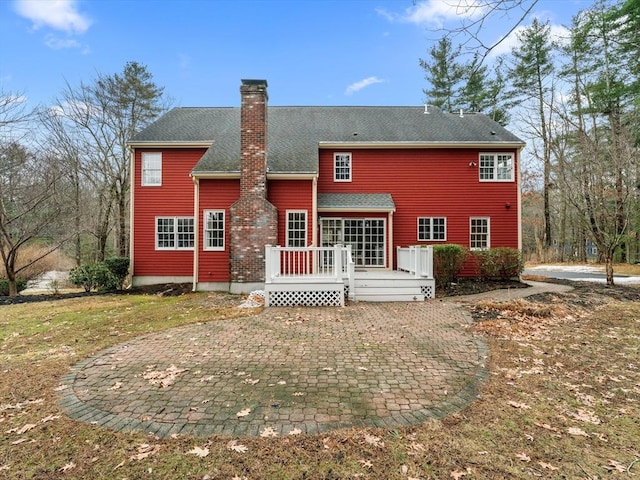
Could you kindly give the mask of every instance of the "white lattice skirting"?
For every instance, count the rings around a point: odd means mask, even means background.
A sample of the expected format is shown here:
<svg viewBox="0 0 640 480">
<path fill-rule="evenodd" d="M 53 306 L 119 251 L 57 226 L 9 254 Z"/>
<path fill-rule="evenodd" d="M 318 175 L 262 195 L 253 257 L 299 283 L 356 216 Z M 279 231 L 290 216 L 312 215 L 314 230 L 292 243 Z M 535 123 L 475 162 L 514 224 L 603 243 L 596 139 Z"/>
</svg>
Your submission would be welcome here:
<svg viewBox="0 0 640 480">
<path fill-rule="evenodd" d="M 271 291 L 268 295 L 268 302 L 269 306 L 342 306 L 344 303 L 344 295 L 343 291 Z"/>
</svg>

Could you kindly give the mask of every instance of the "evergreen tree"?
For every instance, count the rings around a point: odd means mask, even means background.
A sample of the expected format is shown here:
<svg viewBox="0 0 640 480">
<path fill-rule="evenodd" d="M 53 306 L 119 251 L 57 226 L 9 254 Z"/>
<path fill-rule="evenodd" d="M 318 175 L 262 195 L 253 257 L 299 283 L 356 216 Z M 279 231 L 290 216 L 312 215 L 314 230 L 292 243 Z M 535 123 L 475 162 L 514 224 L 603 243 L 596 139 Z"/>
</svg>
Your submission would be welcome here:
<svg viewBox="0 0 640 480">
<path fill-rule="evenodd" d="M 456 106 L 456 97 L 462 81 L 465 68 L 463 64 L 458 61 L 460 54 L 460 47 L 454 48 L 449 38 L 443 37 L 429 51 L 430 58 L 427 60 L 423 59 L 419 59 L 420 65 L 426 72 L 426 79 L 432 88 L 423 90 L 427 103 L 448 112 L 453 111 Z"/>
</svg>

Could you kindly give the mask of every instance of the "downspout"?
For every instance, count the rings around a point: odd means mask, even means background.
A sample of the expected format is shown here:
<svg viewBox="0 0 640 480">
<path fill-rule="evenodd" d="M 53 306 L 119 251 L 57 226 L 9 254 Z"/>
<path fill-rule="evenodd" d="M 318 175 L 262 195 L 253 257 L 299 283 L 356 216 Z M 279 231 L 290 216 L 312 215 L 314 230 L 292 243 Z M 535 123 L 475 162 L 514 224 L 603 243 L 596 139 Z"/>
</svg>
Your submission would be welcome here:
<svg viewBox="0 0 640 480">
<path fill-rule="evenodd" d="M 135 153 L 135 148 L 130 146 L 129 148 L 130 154 L 130 219 L 130 223 L 129 256 L 130 257 L 129 264 L 129 273 L 131 286 L 133 286 L 134 268 L 134 229 L 135 225 L 134 208 L 134 191 L 136 186 Z"/>
<path fill-rule="evenodd" d="M 318 227 L 318 222 L 317 199 L 317 183 L 318 177 L 314 175 L 312 182 L 312 238 L 312 246 L 320 246 L 320 241 Z"/>
<path fill-rule="evenodd" d="M 517 213 L 518 235 L 518 249 L 522 252 L 522 209 L 521 186 L 521 152 L 524 147 L 520 147 L 517 152 L 516 159 L 518 167 L 516 170 L 517 192 Z"/>
<path fill-rule="evenodd" d="M 199 180 L 196 176 L 192 177 L 194 185 L 194 243 L 193 266 L 193 282 L 192 291 L 197 291 L 199 258 L 199 240 L 200 236 L 199 223 Z"/>
</svg>

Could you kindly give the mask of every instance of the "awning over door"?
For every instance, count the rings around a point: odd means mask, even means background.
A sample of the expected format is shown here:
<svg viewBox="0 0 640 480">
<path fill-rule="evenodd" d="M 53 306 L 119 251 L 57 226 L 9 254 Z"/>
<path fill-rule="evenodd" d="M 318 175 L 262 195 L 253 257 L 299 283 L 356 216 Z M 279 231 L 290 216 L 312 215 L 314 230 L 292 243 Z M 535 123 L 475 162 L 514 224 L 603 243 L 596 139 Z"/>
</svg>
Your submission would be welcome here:
<svg viewBox="0 0 640 480">
<path fill-rule="evenodd" d="M 385 193 L 323 193 L 318 195 L 318 212 L 395 212 L 396 208 L 391 194 Z"/>
</svg>

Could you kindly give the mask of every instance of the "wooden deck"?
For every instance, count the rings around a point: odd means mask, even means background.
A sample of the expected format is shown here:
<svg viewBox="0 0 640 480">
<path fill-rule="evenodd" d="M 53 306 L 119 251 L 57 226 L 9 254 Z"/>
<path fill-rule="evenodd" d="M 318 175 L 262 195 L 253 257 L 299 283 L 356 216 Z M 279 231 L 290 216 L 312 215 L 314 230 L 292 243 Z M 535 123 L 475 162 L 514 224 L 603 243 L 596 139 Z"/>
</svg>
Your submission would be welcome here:
<svg viewBox="0 0 640 480">
<path fill-rule="evenodd" d="M 427 298 L 435 298 L 435 282 L 432 272 L 432 249 L 428 247 L 408 247 L 404 249 L 398 249 L 398 264 L 402 270 L 395 270 L 376 268 L 356 269 L 351 257 L 350 247 L 337 245 L 332 247 L 300 247 L 292 248 L 267 246 L 265 292 L 266 306 L 293 306 L 298 305 L 321 306 L 343 306 L 346 299 L 353 301 L 387 302 L 394 301 L 423 301 Z"/>
</svg>

